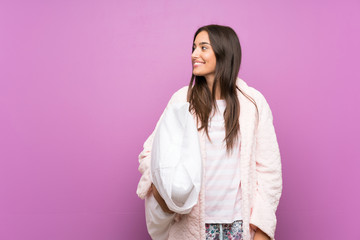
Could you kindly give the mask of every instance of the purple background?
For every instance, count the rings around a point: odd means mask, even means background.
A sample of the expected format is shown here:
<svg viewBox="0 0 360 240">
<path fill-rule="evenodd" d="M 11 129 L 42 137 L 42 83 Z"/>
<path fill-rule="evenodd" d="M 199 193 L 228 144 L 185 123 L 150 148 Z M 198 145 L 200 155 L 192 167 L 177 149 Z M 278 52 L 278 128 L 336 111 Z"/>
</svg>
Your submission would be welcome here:
<svg viewBox="0 0 360 240">
<path fill-rule="evenodd" d="M 360 74 L 359 70 L 360 42 L 360 1 L 180 1 L 6 1 L 0 1 L 0 240 L 80 240 L 149 239 L 145 225 L 144 204 L 135 193 L 139 177 L 137 157 L 172 93 L 189 82 L 191 71 L 190 58 L 193 34 L 199 26 L 213 23 L 229 25 L 238 33 L 243 51 L 243 59 L 240 76 L 249 84 L 262 92 L 271 106 L 282 157 L 284 187 L 278 211 L 277 240 L 296 239 L 360 239 L 358 228 L 360 211 L 359 170 Z"/>
</svg>

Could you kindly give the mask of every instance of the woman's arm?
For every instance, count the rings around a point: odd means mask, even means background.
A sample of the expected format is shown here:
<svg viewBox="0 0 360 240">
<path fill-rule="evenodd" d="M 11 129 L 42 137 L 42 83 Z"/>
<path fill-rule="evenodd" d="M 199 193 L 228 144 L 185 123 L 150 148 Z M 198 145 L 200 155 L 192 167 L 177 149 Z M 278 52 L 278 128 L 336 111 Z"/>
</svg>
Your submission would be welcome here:
<svg viewBox="0 0 360 240">
<path fill-rule="evenodd" d="M 154 184 L 151 184 L 151 190 L 154 196 L 154 197 L 160 206 L 163 211 L 170 214 L 173 214 L 174 212 L 170 210 L 164 200 L 158 192 Z"/>
<path fill-rule="evenodd" d="M 258 228 L 256 232 L 257 238 L 262 239 L 264 234 L 268 236 L 268 239 L 273 239 L 275 234 L 276 222 L 277 222 L 275 213 L 278 205 L 282 190 L 282 175 L 280 153 L 278 144 L 273 123 L 273 118 L 271 110 L 267 102 L 263 95 L 259 105 L 259 123 L 256 135 L 256 149 L 255 153 L 256 165 L 256 177 L 257 183 L 252 212 L 250 218 L 250 223 Z"/>
</svg>

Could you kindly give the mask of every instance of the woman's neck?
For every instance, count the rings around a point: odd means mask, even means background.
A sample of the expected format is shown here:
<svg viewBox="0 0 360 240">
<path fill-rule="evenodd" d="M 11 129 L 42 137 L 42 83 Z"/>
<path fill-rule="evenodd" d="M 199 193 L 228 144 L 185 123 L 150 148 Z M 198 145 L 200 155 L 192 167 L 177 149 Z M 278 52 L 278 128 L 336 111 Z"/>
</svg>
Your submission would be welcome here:
<svg viewBox="0 0 360 240">
<path fill-rule="evenodd" d="M 223 99 L 221 97 L 221 91 L 219 86 L 217 85 L 215 92 L 215 100 L 219 100 Z M 211 93 L 212 95 L 213 83 L 215 81 L 211 80 L 213 81 L 208 81 L 208 80 L 207 78 L 207 83 Z"/>
</svg>

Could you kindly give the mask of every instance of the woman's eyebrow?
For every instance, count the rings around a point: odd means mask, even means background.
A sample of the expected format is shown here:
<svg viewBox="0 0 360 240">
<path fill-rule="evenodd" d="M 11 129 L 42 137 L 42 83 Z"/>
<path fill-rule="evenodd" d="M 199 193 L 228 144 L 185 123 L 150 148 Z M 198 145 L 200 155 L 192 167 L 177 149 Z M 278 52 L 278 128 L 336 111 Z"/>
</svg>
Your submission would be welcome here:
<svg viewBox="0 0 360 240">
<path fill-rule="evenodd" d="M 206 42 L 200 42 L 199 45 L 203 45 L 206 44 L 210 45 L 210 43 Z M 194 42 L 193 45 L 196 45 Z"/>
</svg>

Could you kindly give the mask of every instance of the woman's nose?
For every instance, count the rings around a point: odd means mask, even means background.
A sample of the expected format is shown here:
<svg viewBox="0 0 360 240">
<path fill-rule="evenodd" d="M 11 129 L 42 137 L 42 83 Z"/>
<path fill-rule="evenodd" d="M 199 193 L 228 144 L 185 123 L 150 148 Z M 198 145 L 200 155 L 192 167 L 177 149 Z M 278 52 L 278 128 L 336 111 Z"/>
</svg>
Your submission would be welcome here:
<svg viewBox="0 0 360 240">
<path fill-rule="evenodd" d="M 198 57 L 199 54 L 197 48 L 195 48 L 192 53 L 191 57 L 194 58 Z"/>
</svg>

